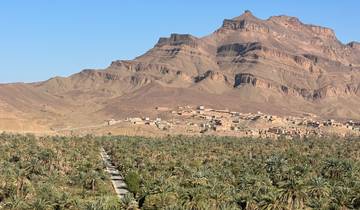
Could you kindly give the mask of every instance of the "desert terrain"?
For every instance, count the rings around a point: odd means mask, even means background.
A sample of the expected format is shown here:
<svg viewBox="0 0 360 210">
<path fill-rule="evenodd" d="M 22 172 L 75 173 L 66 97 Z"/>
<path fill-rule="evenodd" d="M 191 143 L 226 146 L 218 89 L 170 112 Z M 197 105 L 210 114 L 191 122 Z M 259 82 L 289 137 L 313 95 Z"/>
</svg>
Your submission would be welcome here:
<svg viewBox="0 0 360 210">
<path fill-rule="evenodd" d="M 281 16 L 273 16 L 265 20 L 254 17 L 250 11 L 245 11 L 241 16 L 224 20 L 222 25 L 211 34 L 203 37 L 197 37 L 187 34 L 172 34 L 168 37 L 160 38 L 153 48 L 133 60 L 123 60 L 113 61 L 107 69 L 87 69 L 68 77 L 56 77 L 42 82 L 4 84 L 0 84 L 0 131 L 55 134 L 67 131 L 81 130 L 96 133 L 99 126 L 112 119 L 121 120 L 128 118 L 161 118 L 168 121 L 173 119 L 173 115 L 156 111 L 155 107 L 166 107 L 171 111 L 177 111 L 178 107 L 191 106 L 194 110 L 200 105 L 217 110 L 229 110 L 240 113 L 263 113 L 270 116 L 278 116 L 283 121 L 290 117 L 307 118 L 312 115 L 311 121 L 337 121 L 344 124 L 360 120 L 360 44 L 355 42 L 345 44 L 340 42 L 331 28 L 302 23 L 297 17 Z M 105 132 L 116 132 L 111 125 Z M 140 132 L 136 130 L 131 127 L 129 132 Z M 268 128 L 275 127 L 269 124 Z"/>
</svg>

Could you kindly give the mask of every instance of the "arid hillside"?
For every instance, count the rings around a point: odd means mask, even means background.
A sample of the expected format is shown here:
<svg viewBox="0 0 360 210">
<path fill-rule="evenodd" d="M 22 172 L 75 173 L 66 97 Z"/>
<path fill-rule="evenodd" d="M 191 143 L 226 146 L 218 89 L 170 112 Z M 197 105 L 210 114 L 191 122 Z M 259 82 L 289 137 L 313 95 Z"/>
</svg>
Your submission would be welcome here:
<svg viewBox="0 0 360 210">
<path fill-rule="evenodd" d="M 113 61 L 108 68 L 101 70 L 85 70 L 65 78 L 56 77 L 42 82 L 27 84 L 12 84 L 0 85 L 0 130 L 17 130 L 40 131 L 100 123 L 107 119 L 138 115 L 154 115 L 154 107 L 159 106 L 197 105 L 201 104 L 215 108 L 226 108 L 242 112 L 261 112 L 280 115 L 304 115 L 310 113 L 315 114 L 321 118 L 350 119 L 360 119 L 360 43 L 354 42 L 345 45 L 339 41 L 332 29 L 303 23 L 297 17 L 273 16 L 266 20 L 255 18 L 249 10 L 240 16 L 224 20 L 222 26 L 210 35 L 200 38 L 185 34 L 173 34 L 169 37 L 160 39 L 156 45 L 143 55 L 129 61 Z"/>
</svg>

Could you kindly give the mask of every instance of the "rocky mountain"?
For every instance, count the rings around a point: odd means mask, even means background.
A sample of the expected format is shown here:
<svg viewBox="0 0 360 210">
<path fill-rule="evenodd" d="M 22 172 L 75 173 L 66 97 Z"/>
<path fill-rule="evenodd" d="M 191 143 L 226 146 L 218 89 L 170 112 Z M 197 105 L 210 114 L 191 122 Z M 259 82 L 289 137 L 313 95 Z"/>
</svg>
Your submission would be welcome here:
<svg viewBox="0 0 360 210">
<path fill-rule="evenodd" d="M 344 44 L 339 41 L 332 29 L 303 23 L 297 17 L 281 16 L 273 16 L 266 20 L 256 18 L 249 10 L 240 16 L 224 20 L 222 26 L 210 35 L 200 38 L 187 34 L 173 34 L 169 37 L 159 39 L 155 46 L 143 55 L 129 61 L 115 61 L 105 70 L 85 70 L 66 78 L 53 78 L 43 82 L 28 84 L 12 84 L 0 85 L 0 118 L 7 119 L 6 123 L 0 123 L 2 127 L 28 126 L 28 121 L 36 124 L 41 129 L 47 126 L 52 128 L 98 122 L 107 119 L 135 115 L 152 115 L 154 106 L 174 106 L 187 104 L 194 105 L 202 104 L 216 108 L 227 108 L 243 112 L 254 112 L 258 111 L 283 115 L 300 115 L 315 114 L 322 118 L 351 119 L 360 119 L 360 55 L 360 43 L 356 42 Z"/>
</svg>

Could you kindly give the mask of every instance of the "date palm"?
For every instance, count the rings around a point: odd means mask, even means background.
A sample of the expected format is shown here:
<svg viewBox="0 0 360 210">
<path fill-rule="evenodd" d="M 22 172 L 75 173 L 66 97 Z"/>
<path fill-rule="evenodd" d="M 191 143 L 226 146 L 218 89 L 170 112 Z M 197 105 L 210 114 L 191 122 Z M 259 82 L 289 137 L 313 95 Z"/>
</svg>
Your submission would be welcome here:
<svg viewBox="0 0 360 210">
<path fill-rule="evenodd" d="M 283 181 L 279 183 L 279 187 L 280 187 L 278 194 L 278 199 L 287 206 L 288 209 L 304 209 L 304 205 L 306 202 L 307 197 L 304 185 L 302 180 L 291 179 L 289 180 Z"/>
<path fill-rule="evenodd" d="M 311 179 L 307 185 L 306 191 L 309 196 L 312 197 L 319 199 L 324 198 L 329 196 L 331 192 L 331 189 L 329 183 L 324 179 L 320 177 L 316 177 L 312 179 Z"/>
</svg>

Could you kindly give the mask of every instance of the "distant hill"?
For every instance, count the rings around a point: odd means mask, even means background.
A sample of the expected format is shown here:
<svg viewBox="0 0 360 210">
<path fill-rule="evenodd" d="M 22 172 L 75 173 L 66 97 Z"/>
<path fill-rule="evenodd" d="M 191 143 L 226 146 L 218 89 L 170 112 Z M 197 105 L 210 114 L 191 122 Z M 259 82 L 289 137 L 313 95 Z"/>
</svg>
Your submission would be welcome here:
<svg viewBox="0 0 360 210">
<path fill-rule="evenodd" d="M 225 108 L 245 112 L 255 112 L 259 111 L 281 115 L 300 115 L 312 113 L 324 118 L 349 119 L 360 119 L 360 43 L 354 42 L 345 45 L 339 41 L 332 29 L 302 23 L 297 17 L 274 16 L 266 20 L 255 18 L 251 12 L 247 11 L 239 17 L 224 20 L 222 26 L 210 35 L 200 38 L 186 34 L 173 34 L 169 37 L 160 39 L 155 46 L 143 55 L 129 61 L 115 61 L 105 70 L 85 70 L 66 78 L 53 78 L 43 82 L 27 84 L 12 84 L 0 85 L 0 130 L 39 130 L 100 122 L 106 119 L 137 115 L 152 115 L 155 106 L 197 105 L 202 104 L 216 108 Z"/>
</svg>

